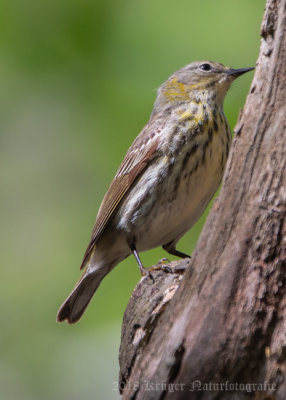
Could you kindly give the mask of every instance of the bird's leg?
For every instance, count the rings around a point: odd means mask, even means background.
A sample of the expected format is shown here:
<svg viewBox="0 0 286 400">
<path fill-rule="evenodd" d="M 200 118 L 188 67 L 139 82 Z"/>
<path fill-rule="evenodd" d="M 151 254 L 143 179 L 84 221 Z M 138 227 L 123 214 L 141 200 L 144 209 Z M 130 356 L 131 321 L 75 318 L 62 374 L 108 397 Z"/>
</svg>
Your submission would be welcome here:
<svg viewBox="0 0 286 400">
<path fill-rule="evenodd" d="M 169 253 L 169 254 L 174 255 L 181 258 L 191 258 L 191 256 L 177 250 L 176 249 L 176 243 L 174 242 L 170 242 L 166 244 L 161 247 Z M 179 265 L 174 267 L 166 266 L 164 268 L 169 270 L 167 272 L 177 273 L 181 273 L 178 271 L 185 271 L 187 267 L 187 265 Z"/>
<path fill-rule="evenodd" d="M 170 254 L 176 256 L 180 258 L 191 258 L 191 256 L 177 250 L 175 244 L 172 242 L 170 242 L 166 244 L 161 247 L 168 252 Z"/>
<path fill-rule="evenodd" d="M 129 246 L 138 264 L 140 271 L 141 275 L 143 276 L 148 275 L 154 282 L 154 279 L 148 268 L 145 268 L 143 265 L 138 253 L 134 244 L 129 244 Z"/>
</svg>

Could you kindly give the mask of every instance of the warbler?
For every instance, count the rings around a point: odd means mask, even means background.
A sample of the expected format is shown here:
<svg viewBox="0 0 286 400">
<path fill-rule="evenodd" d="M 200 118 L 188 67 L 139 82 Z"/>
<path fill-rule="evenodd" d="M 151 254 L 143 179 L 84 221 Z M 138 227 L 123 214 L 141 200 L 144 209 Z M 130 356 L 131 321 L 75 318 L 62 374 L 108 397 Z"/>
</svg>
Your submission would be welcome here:
<svg viewBox="0 0 286 400">
<path fill-rule="evenodd" d="M 138 253 L 150 249 L 161 246 L 170 254 L 180 257 L 189 257 L 176 249 L 177 242 L 194 224 L 202 214 L 221 182 L 232 138 L 229 126 L 223 111 L 224 98 L 233 80 L 253 68 L 233 69 L 212 61 L 193 62 L 176 72 L 159 88 L 150 120 L 137 137 L 129 149 L 112 182 L 101 204 L 87 249 L 81 265 L 84 272 L 79 282 L 58 311 L 57 321 L 78 322 L 103 278 L 120 262 L 133 253 L 137 261 L 142 275 L 148 274 L 148 269 L 143 266 Z"/>
</svg>

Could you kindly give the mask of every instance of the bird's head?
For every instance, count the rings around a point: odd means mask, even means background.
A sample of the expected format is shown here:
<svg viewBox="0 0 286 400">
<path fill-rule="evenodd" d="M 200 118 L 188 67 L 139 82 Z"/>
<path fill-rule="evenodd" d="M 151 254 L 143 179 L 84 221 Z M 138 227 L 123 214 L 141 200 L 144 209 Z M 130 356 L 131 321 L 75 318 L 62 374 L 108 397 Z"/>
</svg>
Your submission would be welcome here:
<svg viewBox="0 0 286 400">
<path fill-rule="evenodd" d="M 246 72 L 255 69 L 251 68 L 234 69 L 227 67 L 222 64 L 211 61 L 200 61 L 191 63 L 177 71 L 165 82 L 161 86 L 158 91 L 158 95 L 154 107 L 154 111 L 160 111 L 166 106 L 178 103 L 193 101 L 200 101 L 213 102 L 218 105 L 222 106 L 224 98 L 233 80 Z"/>
</svg>

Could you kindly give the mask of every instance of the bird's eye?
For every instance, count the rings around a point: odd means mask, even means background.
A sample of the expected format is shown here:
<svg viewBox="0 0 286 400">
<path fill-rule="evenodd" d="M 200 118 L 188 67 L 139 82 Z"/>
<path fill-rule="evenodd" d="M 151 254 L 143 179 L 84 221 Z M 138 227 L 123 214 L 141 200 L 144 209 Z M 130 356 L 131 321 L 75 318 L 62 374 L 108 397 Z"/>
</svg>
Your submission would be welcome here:
<svg viewBox="0 0 286 400">
<path fill-rule="evenodd" d="M 199 68 L 204 71 L 210 71 L 211 69 L 211 65 L 206 63 L 205 63 L 201 65 L 200 64 Z"/>
</svg>

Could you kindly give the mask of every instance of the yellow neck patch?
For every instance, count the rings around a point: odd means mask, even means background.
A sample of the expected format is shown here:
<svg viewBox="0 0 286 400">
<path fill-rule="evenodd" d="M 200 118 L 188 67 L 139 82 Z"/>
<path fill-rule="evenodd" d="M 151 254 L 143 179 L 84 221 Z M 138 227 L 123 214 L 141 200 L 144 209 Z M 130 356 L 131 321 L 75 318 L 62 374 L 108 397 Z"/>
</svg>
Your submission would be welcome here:
<svg viewBox="0 0 286 400">
<path fill-rule="evenodd" d="M 177 99 L 179 98 L 183 100 L 187 100 L 189 99 L 189 95 L 190 85 L 186 85 L 181 82 L 180 83 L 176 77 L 172 79 L 166 82 L 166 83 L 163 90 L 163 94 L 166 98 L 171 100 L 172 99 L 176 98 Z"/>
</svg>

